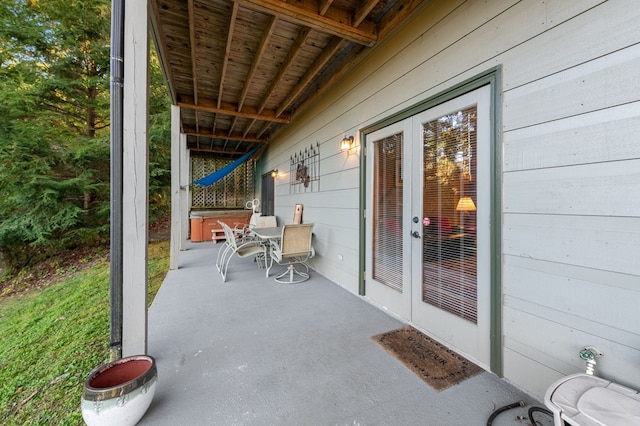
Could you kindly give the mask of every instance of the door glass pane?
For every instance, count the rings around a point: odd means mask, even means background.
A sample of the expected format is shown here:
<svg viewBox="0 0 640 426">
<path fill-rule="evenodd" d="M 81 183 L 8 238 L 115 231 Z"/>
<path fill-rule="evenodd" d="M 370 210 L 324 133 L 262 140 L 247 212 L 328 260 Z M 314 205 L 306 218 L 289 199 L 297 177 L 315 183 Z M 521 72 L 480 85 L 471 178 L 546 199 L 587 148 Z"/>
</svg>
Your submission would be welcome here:
<svg viewBox="0 0 640 426">
<path fill-rule="evenodd" d="M 373 142 L 374 156 L 373 171 L 374 175 L 373 196 L 373 211 L 371 216 L 373 221 L 373 241 L 372 278 L 392 288 L 402 291 L 402 261 L 403 257 L 402 246 L 402 204 L 403 200 L 402 161 L 403 137 L 402 132 L 392 136 Z"/>
<path fill-rule="evenodd" d="M 439 118 L 423 125 L 423 259 L 423 275 L 422 300 L 472 322 L 477 323 L 476 222 L 477 195 L 476 190 L 476 139 L 477 111 L 475 106 Z"/>
</svg>

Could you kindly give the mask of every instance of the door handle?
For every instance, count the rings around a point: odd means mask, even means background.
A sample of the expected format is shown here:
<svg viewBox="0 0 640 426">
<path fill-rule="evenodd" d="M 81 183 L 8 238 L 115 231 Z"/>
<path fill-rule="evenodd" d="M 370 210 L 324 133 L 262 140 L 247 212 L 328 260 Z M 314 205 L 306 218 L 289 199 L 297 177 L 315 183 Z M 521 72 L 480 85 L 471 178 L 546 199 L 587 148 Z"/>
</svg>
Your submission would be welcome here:
<svg viewBox="0 0 640 426">
<path fill-rule="evenodd" d="M 410 234 L 415 238 L 420 239 L 421 237 L 420 233 L 418 231 L 414 231 Z"/>
</svg>

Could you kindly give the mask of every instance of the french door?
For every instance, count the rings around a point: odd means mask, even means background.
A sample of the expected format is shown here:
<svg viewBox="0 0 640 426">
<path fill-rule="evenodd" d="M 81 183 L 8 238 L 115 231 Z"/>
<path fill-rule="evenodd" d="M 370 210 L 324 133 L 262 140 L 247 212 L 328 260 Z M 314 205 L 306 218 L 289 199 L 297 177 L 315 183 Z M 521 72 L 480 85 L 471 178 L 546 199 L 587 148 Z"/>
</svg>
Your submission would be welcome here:
<svg viewBox="0 0 640 426">
<path fill-rule="evenodd" d="M 488 369 L 490 364 L 490 133 L 490 87 L 485 86 L 367 135 L 367 213 L 366 294 L 373 301 Z"/>
</svg>

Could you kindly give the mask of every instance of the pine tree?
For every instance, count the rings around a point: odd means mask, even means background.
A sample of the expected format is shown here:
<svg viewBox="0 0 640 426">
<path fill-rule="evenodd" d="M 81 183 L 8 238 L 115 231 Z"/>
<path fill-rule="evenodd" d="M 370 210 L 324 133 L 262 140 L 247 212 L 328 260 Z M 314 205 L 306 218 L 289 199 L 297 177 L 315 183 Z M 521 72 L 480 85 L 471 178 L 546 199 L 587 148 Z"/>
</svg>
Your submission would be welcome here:
<svg viewBox="0 0 640 426">
<path fill-rule="evenodd" d="M 110 2 L 103 0 L 90 2 L 74 0 L 13 0 L 0 5 L 0 145 L 0 250 L 12 267 L 21 267 L 36 255 L 49 255 L 66 248 L 98 241 L 108 236 L 109 206 L 109 111 Z M 154 143 L 164 148 L 150 150 L 156 157 L 151 166 L 154 191 L 162 192 L 168 183 L 168 121 L 155 118 L 150 121 L 156 125 L 150 131 Z M 152 103 L 167 117 L 166 91 L 155 89 Z M 151 75 L 160 85 L 158 68 L 156 63 Z"/>
</svg>

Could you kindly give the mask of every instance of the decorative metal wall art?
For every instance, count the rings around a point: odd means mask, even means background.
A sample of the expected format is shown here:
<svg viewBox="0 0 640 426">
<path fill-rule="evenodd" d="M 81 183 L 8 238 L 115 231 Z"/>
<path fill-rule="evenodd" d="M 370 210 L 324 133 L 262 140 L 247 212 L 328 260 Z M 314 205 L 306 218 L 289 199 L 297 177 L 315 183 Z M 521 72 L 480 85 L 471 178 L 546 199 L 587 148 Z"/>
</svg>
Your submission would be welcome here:
<svg viewBox="0 0 640 426">
<path fill-rule="evenodd" d="M 319 191 L 319 185 L 320 176 L 319 167 L 320 163 L 319 150 L 319 143 L 316 142 L 316 145 L 311 144 L 309 148 L 308 147 L 290 156 L 290 193 Z"/>
</svg>

